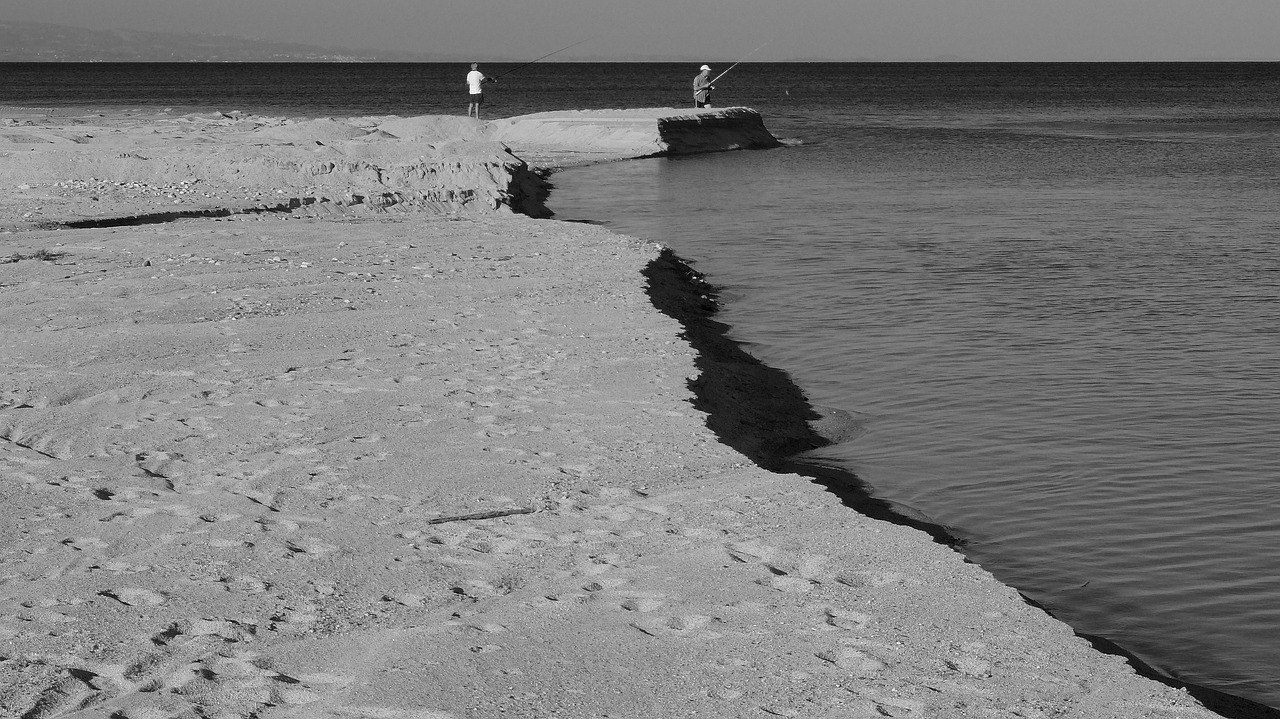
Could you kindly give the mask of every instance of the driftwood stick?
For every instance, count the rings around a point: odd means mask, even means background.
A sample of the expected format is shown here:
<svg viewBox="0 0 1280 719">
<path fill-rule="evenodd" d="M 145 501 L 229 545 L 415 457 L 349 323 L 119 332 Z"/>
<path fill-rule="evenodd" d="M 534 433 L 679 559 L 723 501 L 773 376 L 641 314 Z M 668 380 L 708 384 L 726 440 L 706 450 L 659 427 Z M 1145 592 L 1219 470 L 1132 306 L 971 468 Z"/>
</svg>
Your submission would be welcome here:
<svg viewBox="0 0 1280 719">
<path fill-rule="evenodd" d="M 428 520 L 427 524 L 438 524 L 459 521 L 465 521 L 486 519 L 512 515 L 532 513 L 536 510 L 531 507 L 521 507 L 512 509 L 488 511 L 461 515 L 439 517 Z"/>
</svg>

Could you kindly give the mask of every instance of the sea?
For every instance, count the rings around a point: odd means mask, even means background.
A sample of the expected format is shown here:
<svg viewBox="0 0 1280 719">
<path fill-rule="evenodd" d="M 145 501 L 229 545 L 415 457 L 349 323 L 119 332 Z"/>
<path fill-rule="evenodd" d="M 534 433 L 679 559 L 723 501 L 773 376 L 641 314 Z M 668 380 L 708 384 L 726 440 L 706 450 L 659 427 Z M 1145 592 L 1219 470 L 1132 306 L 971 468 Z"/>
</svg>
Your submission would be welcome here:
<svg viewBox="0 0 1280 719">
<path fill-rule="evenodd" d="M 943 528 L 965 555 L 1084 635 L 1167 678 L 1280 709 L 1280 63 L 743 63 L 717 81 L 713 105 L 754 107 L 783 146 L 775 149 L 617 162 L 557 171 L 549 204 L 559 219 L 593 222 L 669 246 L 719 288 L 720 318 L 750 354 L 789 375 L 814 405 L 842 410 L 854 423 L 848 439 L 802 458 L 844 471 L 904 516 Z M 0 106 L 214 110 L 296 116 L 466 114 L 465 64 L 0 64 Z M 568 109 L 692 106 L 691 81 L 702 61 L 721 72 L 732 63 L 700 58 L 688 63 L 484 63 L 480 69 L 500 81 L 486 88 L 486 118 Z"/>
</svg>

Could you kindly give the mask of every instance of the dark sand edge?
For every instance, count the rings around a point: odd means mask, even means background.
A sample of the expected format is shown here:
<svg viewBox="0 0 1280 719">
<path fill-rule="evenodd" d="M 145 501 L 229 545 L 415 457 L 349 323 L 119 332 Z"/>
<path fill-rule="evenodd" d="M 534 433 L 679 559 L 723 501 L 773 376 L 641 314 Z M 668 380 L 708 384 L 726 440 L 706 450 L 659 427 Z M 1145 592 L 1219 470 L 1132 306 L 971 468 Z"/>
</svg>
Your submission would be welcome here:
<svg viewBox="0 0 1280 719">
<path fill-rule="evenodd" d="M 812 424 L 823 417 L 786 372 L 767 365 L 749 354 L 742 345 L 729 337 L 730 326 L 714 318 L 719 309 L 718 288 L 667 247 L 643 272 L 648 284 L 648 293 L 656 308 L 681 323 L 684 337 L 695 350 L 700 377 L 688 383 L 695 396 L 694 407 L 708 414 L 707 425 L 723 443 L 742 453 L 766 471 L 806 476 L 839 498 L 844 505 L 869 517 L 922 531 L 939 543 L 963 553 L 964 539 L 953 529 L 898 510 L 893 503 L 876 497 L 855 473 L 805 458 L 805 452 L 834 443 L 816 431 Z M 1118 644 L 1105 638 L 1071 630 L 1100 652 L 1124 658 L 1140 676 L 1188 693 L 1208 709 L 1230 719 L 1280 719 L 1280 710 L 1215 689 L 1184 681 L 1162 672 Z M 1057 619 L 1052 611 L 1019 592 L 1025 601 Z"/>
</svg>

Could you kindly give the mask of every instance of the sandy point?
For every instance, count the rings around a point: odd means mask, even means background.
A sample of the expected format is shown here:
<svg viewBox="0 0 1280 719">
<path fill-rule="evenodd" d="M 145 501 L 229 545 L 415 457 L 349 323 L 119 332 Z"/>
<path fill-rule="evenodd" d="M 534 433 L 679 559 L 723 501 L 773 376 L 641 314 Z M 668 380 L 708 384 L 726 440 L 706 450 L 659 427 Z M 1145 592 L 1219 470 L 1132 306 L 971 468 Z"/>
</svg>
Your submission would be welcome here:
<svg viewBox="0 0 1280 719">
<path fill-rule="evenodd" d="M 1215 717 L 1186 692 L 1142 677 L 921 531 L 858 514 L 809 478 L 762 469 L 707 413 L 735 413 L 735 393 L 707 402 L 708 372 L 734 378 L 736 361 L 705 362 L 688 337 L 710 309 L 690 272 L 663 247 L 599 229 L 514 213 L 509 177 L 541 176 L 517 146 L 476 134 L 455 119 L 361 118 L 303 122 L 234 118 L 13 117 L 1 127 L 9 198 L 0 207 L 0 355 L 6 382 L 0 390 L 0 562 L 0 715 L 18 717 L 344 717 L 435 719 L 473 717 Z M 765 398 L 790 391 L 743 372 L 725 386 Z M 369 167 L 395 202 L 339 204 L 338 198 L 377 198 Z"/>
</svg>

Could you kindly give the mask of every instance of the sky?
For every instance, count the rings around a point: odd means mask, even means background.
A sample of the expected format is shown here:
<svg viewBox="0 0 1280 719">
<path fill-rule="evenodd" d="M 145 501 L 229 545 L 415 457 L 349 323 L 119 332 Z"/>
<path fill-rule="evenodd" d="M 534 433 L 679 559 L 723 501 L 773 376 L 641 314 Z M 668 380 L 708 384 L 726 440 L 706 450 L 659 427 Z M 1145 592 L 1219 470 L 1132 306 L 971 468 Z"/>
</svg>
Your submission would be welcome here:
<svg viewBox="0 0 1280 719">
<path fill-rule="evenodd" d="M 555 56 L 556 60 L 664 59 L 723 63 L 739 60 L 756 50 L 752 61 L 820 60 L 1121 61 L 1206 60 L 1280 60 L 1280 0 L 358 0 L 3 0 L 0 22 L 48 22 L 90 28 L 221 34 L 332 47 L 441 54 L 457 60 L 528 60 L 583 40 L 582 44 Z"/>
</svg>

